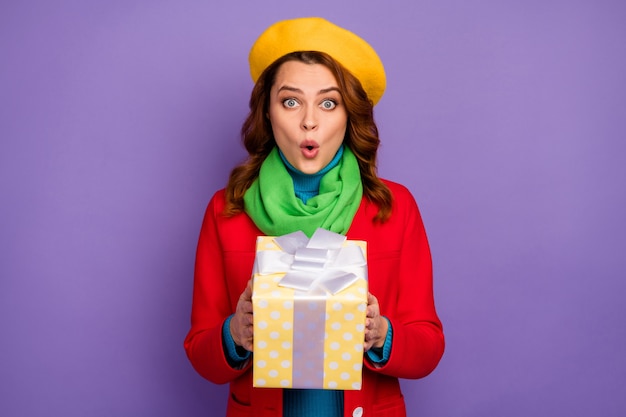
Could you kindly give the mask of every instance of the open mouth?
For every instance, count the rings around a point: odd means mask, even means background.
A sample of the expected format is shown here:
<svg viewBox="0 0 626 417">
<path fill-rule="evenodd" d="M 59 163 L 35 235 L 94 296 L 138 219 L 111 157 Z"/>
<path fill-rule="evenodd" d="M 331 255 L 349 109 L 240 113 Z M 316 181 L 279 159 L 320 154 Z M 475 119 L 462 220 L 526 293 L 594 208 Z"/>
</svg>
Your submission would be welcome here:
<svg viewBox="0 0 626 417">
<path fill-rule="evenodd" d="M 302 155 L 307 159 L 311 159 L 315 158 L 318 154 L 319 150 L 319 146 L 316 141 L 311 140 L 307 140 L 300 144 Z"/>
</svg>

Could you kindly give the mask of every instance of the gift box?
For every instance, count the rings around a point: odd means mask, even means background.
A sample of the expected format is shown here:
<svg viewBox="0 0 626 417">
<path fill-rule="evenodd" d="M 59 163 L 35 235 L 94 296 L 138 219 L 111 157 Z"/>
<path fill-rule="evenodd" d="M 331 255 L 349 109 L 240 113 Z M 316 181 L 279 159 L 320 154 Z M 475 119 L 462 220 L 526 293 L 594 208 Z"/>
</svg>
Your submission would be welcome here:
<svg viewBox="0 0 626 417">
<path fill-rule="evenodd" d="M 257 239 L 253 284 L 254 347 L 253 358 L 253 386 L 259 387 L 357 390 L 361 388 L 362 374 L 364 333 L 367 302 L 367 282 L 366 243 L 362 241 L 346 240 L 345 236 L 319 228 L 309 240 L 302 231 L 278 237 L 262 236 Z"/>
</svg>

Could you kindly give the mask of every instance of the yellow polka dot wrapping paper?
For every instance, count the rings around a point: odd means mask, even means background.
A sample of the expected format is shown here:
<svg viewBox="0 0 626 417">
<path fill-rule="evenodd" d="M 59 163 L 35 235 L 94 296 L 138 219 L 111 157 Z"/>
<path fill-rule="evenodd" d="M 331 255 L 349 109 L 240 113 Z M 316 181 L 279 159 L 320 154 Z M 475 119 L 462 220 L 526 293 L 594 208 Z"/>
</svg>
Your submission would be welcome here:
<svg viewBox="0 0 626 417">
<path fill-rule="evenodd" d="M 364 334 L 368 289 L 367 284 L 366 241 L 346 240 L 342 235 L 333 236 L 335 247 L 339 236 L 341 248 L 323 248 L 323 238 L 314 249 L 305 248 L 298 251 L 303 256 L 293 255 L 293 248 L 284 249 L 292 244 L 294 235 L 301 240 L 300 245 L 306 244 L 308 240 L 303 233 L 279 237 L 262 236 L 257 239 L 255 265 L 253 273 L 253 314 L 254 320 L 253 375 L 253 386 L 272 388 L 295 388 L 357 390 L 361 389 L 362 375 Z M 312 258 L 328 252 L 335 261 L 328 262 L 329 255 L 322 256 L 326 264 L 320 269 L 310 268 Z M 299 261 L 302 265 L 304 285 L 291 282 L 292 273 Z M 345 261 L 345 253 L 355 254 L 363 261 L 350 263 Z M 276 268 L 276 272 L 263 266 L 267 259 L 282 265 Z M 334 233 L 320 230 L 327 237 Z M 317 232 L 308 242 L 314 242 Z"/>
</svg>

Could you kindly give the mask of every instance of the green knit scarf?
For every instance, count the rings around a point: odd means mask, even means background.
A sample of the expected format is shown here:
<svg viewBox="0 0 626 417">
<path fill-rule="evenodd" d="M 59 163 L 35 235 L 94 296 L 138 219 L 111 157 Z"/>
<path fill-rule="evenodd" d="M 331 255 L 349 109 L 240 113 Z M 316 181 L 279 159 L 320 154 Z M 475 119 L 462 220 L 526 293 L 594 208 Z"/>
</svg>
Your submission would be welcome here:
<svg viewBox="0 0 626 417">
<path fill-rule="evenodd" d="M 346 234 L 361 201 L 363 190 L 357 159 L 347 146 L 345 147 L 342 160 L 321 179 L 319 194 L 309 199 L 306 204 L 295 196 L 293 181 L 278 153 L 276 146 L 262 164 L 259 175 L 244 195 L 244 203 L 245 211 L 261 231 L 269 236 L 278 236 L 300 230 L 310 237 L 317 228 L 322 228 L 341 234 Z"/>
</svg>

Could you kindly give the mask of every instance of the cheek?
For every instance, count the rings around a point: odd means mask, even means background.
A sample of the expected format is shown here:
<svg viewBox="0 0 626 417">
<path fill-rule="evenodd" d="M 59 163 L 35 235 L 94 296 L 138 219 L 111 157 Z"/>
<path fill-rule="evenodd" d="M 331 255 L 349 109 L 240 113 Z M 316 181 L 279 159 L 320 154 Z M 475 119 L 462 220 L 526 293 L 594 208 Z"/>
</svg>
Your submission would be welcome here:
<svg viewBox="0 0 626 417">
<path fill-rule="evenodd" d="M 340 118 L 334 122 L 334 129 L 338 134 L 340 133 L 345 134 L 345 133 L 347 129 L 347 120 L 344 118 Z"/>
<path fill-rule="evenodd" d="M 294 122 L 293 117 L 289 117 L 289 115 L 283 113 L 269 110 L 271 111 L 268 114 L 268 118 L 273 130 L 280 130 L 284 131 L 293 128 Z"/>
<path fill-rule="evenodd" d="M 274 134 L 275 138 L 280 138 L 286 135 L 289 131 L 289 127 L 284 122 L 273 120 L 275 121 L 270 121 L 273 134 Z"/>
<path fill-rule="evenodd" d="M 346 130 L 347 126 L 347 122 L 348 120 L 347 115 L 344 111 L 340 113 L 336 114 L 334 121 L 335 124 L 337 129 L 339 129 Z"/>
</svg>

